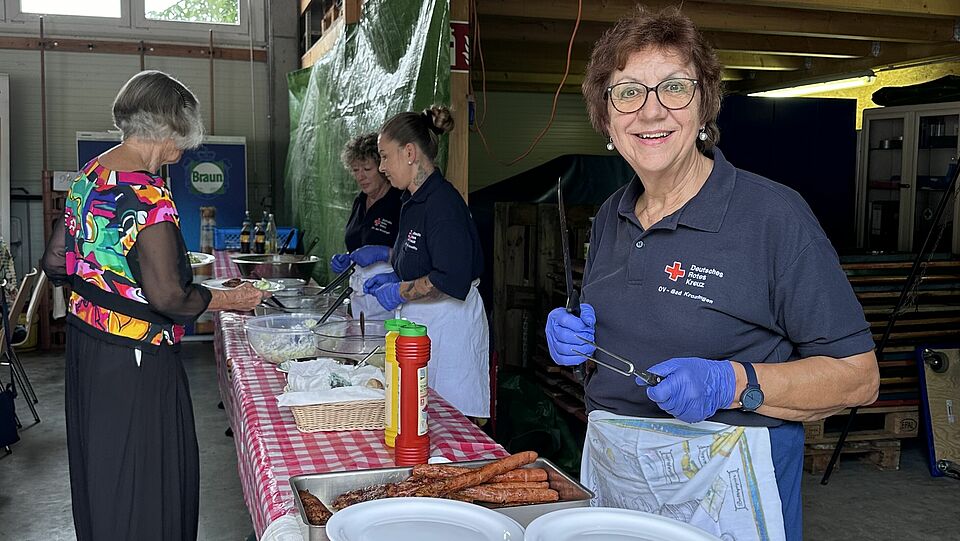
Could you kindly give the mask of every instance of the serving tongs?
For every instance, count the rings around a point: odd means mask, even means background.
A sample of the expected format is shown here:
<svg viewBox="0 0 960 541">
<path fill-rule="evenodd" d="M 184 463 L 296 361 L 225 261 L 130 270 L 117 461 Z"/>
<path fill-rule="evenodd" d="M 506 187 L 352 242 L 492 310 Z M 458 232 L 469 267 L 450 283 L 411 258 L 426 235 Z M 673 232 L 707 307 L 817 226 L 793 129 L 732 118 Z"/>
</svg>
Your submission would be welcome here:
<svg viewBox="0 0 960 541">
<path fill-rule="evenodd" d="M 580 352 L 577 353 L 601 366 L 623 375 L 637 377 L 650 386 L 654 386 L 660 383 L 665 377 L 645 370 L 637 370 L 633 362 L 600 346 L 593 341 L 581 339 L 586 344 L 591 345 L 601 352 L 624 364 L 623 370 L 604 361 L 600 361 L 596 357 Z"/>
<path fill-rule="evenodd" d="M 561 187 L 562 183 L 562 177 L 558 177 L 557 194 L 558 199 L 560 234 L 567 298 L 565 309 L 569 313 L 579 317 L 581 313 L 579 292 L 574 285 L 572 273 L 572 264 L 570 252 L 567 225 Z M 577 380 L 582 384 L 585 380 L 586 376 L 586 371 L 584 366 L 582 364 L 572 367 Z"/>
<path fill-rule="evenodd" d="M 343 303 L 353 292 L 352 288 L 348 286 L 339 295 L 334 302 L 320 318 L 317 323 L 312 329 L 313 333 L 318 333 L 319 327 L 329 319 L 329 318 Z"/>
<path fill-rule="evenodd" d="M 356 269 L 356 262 L 352 262 L 347 268 L 333 279 L 329 284 L 325 286 L 321 294 L 328 294 L 333 292 L 338 287 L 352 276 Z"/>
</svg>

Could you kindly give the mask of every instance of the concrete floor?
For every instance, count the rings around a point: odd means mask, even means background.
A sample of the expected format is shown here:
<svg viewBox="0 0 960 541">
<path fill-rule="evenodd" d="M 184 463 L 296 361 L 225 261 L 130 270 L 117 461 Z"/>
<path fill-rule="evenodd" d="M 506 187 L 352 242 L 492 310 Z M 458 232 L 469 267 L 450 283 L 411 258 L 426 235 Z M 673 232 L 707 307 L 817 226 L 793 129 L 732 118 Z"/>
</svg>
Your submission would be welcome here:
<svg viewBox="0 0 960 541">
<path fill-rule="evenodd" d="M 58 541 L 75 539 L 71 508 L 63 404 L 64 383 L 62 355 L 39 355 L 27 353 L 20 355 L 27 373 L 38 395 L 41 423 L 28 427 L 33 420 L 22 397 L 17 399 L 17 412 L 26 428 L 21 431 L 21 440 L 12 447 L 14 453 L 0 460 L 0 540 L 21 541 Z M 206 541 L 244 541 L 254 530 L 244 502 L 238 474 L 234 441 L 223 433 L 228 425 L 224 410 L 218 409 L 219 396 L 212 344 L 192 342 L 184 344 L 184 362 L 191 386 L 201 461 L 201 495 L 198 539 Z M 2 381 L 9 379 L 9 372 L 3 372 Z"/>
<path fill-rule="evenodd" d="M 917 440 L 909 440 L 905 445 L 899 471 L 881 472 L 852 458 L 843 460 L 828 486 L 819 485 L 820 476 L 804 475 L 804 539 L 817 541 L 848 540 L 910 540 L 943 541 L 960 539 L 960 481 L 929 476 L 925 459 L 926 448 Z M 22 358 L 32 382 L 39 393 L 42 423 L 24 429 L 12 455 L 0 459 L 0 540 L 33 541 L 74 540 L 66 457 L 63 412 L 63 356 L 24 354 Z M 208 343 L 189 343 L 184 345 L 184 359 L 192 389 L 201 456 L 201 490 L 199 539 L 203 541 L 244 541 L 252 531 L 251 521 L 244 504 L 236 467 L 235 448 L 232 439 L 225 437 L 226 415 L 215 406 L 219 400 L 212 346 Z M 25 403 L 18 398 L 17 408 L 24 422 L 31 420 Z"/>
</svg>

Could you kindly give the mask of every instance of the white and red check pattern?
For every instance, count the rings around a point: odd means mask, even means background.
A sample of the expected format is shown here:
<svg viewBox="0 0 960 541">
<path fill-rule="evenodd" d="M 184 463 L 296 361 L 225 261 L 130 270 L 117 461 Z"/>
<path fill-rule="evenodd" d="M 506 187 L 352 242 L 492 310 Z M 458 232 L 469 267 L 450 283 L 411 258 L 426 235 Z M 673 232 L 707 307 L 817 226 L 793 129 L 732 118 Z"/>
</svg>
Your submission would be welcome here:
<svg viewBox="0 0 960 541">
<path fill-rule="evenodd" d="M 258 538 L 273 520 L 296 511 L 287 479 L 295 475 L 321 472 L 394 467 L 393 451 L 385 445 L 382 430 L 327 432 L 306 434 L 299 431 L 289 410 L 278 406 L 275 399 L 285 386 L 285 379 L 275 366 L 260 359 L 248 345 L 243 324 L 248 316 L 227 312 L 219 313 L 215 333 L 215 342 L 220 390 L 237 446 L 238 466 L 245 499 Z M 503 457 L 508 453 L 431 389 L 428 406 L 431 456 L 441 456 L 454 461 Z M 235 276 L 237 272 L 226 253 L 218 252 L 215 267 L 217 277 Z"/>
</svg>

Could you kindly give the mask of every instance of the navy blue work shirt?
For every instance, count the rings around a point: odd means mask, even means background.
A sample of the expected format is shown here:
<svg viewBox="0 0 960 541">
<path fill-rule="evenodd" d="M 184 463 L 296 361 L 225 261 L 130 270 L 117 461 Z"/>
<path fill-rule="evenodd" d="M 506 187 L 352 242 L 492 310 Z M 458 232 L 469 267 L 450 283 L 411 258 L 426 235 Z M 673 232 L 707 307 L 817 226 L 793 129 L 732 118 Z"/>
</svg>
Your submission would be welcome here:
<svg viewBox="0 0 960 541">
<path fill-rule="evenodd" d="M 714 148 L 712 172 L 699 193 L 678 210 L 645 230 L 635 215 L 635 203 L 644 189 L 638 177 L 612 195 L 602 206 L 594 222 L 585 272 L 582 300 L 594 306 L 597 317 L 596 340 L 602 347 L 629 358 L 643 369 L 675 356 L 762 363 L 779 363 L 817 355 L 841 358 L 871 351 L 875 346 L 861 307 L 839 263 L 837 254 L 805 201 L 795 191 L 760 176 L 735 168 Z M 586 383 L 587 410 L 599 409 L 628 416 L 668 417 L 631 378 L 598 366 Z M 721 410 L 709 420 L 740 426 L 777 426 L 780 420 L 737 410 Z M 601 360 L 614 361 L 598 351 Z"/>
<path fill-rule="evenodd" d="M 482 252 L 476 227 L 468 208 L 460 193 L 445 179 L 439 170 L 435 170 L 414 193 L 403 192 L 399 233 L 393 248 L 392 265 L 402 281 L 411 281 L 427 275 L 434 287 L 453 298 L 465 300 L 473 280 L 481 275 L 483 264 Z"/>
<path fill-rule="evenodd" d="M 383 197 L 374 202 L 368 210 L 366 206 L 367 195 L 361 191 L 353 202 L 352 211 L 345 230 L 345 243 L 347 250 L 351 252 L 365 245 L 374 245 L 393 246 L 397 237 L 401 204 L 401 190 L 391 187 Z"/>
</svg>

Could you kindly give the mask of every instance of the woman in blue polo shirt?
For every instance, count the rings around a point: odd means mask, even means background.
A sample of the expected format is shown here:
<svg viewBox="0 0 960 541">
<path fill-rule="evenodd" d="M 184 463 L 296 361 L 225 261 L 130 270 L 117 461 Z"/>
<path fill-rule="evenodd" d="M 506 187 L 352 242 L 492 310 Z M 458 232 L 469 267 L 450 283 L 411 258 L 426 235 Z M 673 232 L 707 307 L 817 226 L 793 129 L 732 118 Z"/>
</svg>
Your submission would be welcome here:
<svg viewBox="0 0 960 541">
<path fill-rule="evenodd" d="M 596 494 L 599 505 L 645 510 L 682 520 L 726 539 L 802 539 L 800 480 L 803 456 L 803 421 L 821 419 L 845 408 L 872 403 L 877 397 L 879 377 L 871 333 L 834 250 L 807 205 L 796 192 L 762 177 L 734 168 L 717 148 L 721 70 L 715 54 L 691 21 L 673 7 L 655 14 L 639 10 L 620 21 L 595 44 L 582 87 L 592 124 L 635 170 L 636 176 L 603 204 L 594 222 L 584 276 L 581 317 L 556 308 L 548 317 L 546 332 L 551 356 L 560 365 L 577 365 L 588 355 L 614 365 L 618 362 L 585 341 L 632 359 L 637 367 L 665 377 L 653 387 L 598 365 L 584 385 L 589 417 L 581 478 Z"/>
<path fill-rule="evenodd" d="M 365 246 L 351 253 L 349 258 L 363 268 L 388 260 L 396 271 L 379 274 L 366 281 L 363 288 L 366 293 L 374 295 L 386 311 L 399 311 L 401 317 L 426 325 L 432 342 L 431 359 L 428 366 L 428 384 L 466 416 L 489 418 L 489 363 L 488 326 L 482 300 L 477 289 L 482 268 L 482 254 L 476 227 L 462 196 L 444 177 L 434 162 L 437 155 L 439 136 L 451 130 L 454 124 L 449 109 L 443 106 L 434 106 L 421 112 L 407 112 L 396 115 L 384 124 L 379 136 L 380 169 L 394 187 L 403 190 L 398 237 L 392 249 L 382 246 Z"/>
<path fill-rule="evenodd" d="M 356 137 L 347 142 L 341 153 L 341 162 L 354 178 L 360 190 L 354 201 L 345 230 L 345 244 L 348 252 L 336 254 L 331 258 L 331 270 L 338 275 L 346 270 L 350 263 L 349 253 L 363 246 L 370 245 L 392 246 L 396 240 L 399 222 L 401 190 L 394 188 L 379 170 L 380 157 L 377 146 L 378 133 L 374 132 Z M 392 270 L 386 262 L 357 271 L 350 279 L 356 293 L 350 299 L 355 315 L 364 312 L 369 319 L 386 319 L 392 316 L 383 311 L 375 299 L 362 293 L 362 285 L 365 280 L 377 274 Z"/>
</svg>

